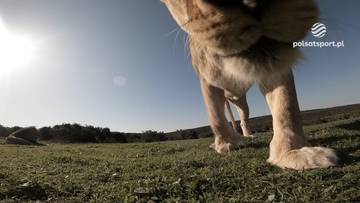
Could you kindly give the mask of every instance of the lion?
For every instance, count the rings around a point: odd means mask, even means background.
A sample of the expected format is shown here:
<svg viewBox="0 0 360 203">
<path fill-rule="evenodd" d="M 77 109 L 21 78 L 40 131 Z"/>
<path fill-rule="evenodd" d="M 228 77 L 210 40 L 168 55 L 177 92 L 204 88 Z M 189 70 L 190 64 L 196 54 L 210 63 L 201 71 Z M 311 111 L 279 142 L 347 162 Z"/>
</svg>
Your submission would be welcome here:
<svg viewBox="0 0 360 203">
<path fill-rule="evenodd" d="M 246 100 L 246 96 L 245 96 L 241 98 L 242 100 L 243 101 L 239 101 L 239 99 L 235 97 L 226 98 L 228 99 L 225 101 L 226 109 L 232 125 L 233 129 L 237 132 L 239 129 L 234 117 L 232 111 L 230 104 L 231 101 L 234 104 L 241 102 L 243 103 L 241 104 L 236 105 L 236 108 L 239 115 L 240 121 L 240 128 L 243 136 L 248 138 L 252 138 L 256 137 L 252 134 L 247 122 L 249 118 L 249 110 L 248 105 Z M 243 108 L 239 108 L 240 105 Z M 214 146 L 216 145 L 212 145 L 210 146 Z"/>
<path fill-rule="evenodd" d="M 304 39 L 312 25 L 318 21 L 318 9 L 314 0 L 161 0 L 166 6 L 177 23 L 188 35 L 193 66 L 199 78 L 203 96 L 208 113 L 209 120 L 215 139 L 213 147 L 217 153 L 227 153 L 237 149 L 242 142 L 242 136 L 230 127 L 224 113 L 227 98 L 240 109 L 241 120 L 246 123 L 248 112 L 246 97 L 247 90 L 254 84 L 258 85 L 266 100 L 273 118 L 273 135 L 270 145 L 268 162 L 284 169 L 292 169 L 299 170 L 328 167 L 336 165 L 338 160 L 336 153 L 333 149 L 322 147 L 310 147 L 304 135 L 292 69 L 301 57 L 300 51 L 292 46 L 292 42 Z"/>
</svg>

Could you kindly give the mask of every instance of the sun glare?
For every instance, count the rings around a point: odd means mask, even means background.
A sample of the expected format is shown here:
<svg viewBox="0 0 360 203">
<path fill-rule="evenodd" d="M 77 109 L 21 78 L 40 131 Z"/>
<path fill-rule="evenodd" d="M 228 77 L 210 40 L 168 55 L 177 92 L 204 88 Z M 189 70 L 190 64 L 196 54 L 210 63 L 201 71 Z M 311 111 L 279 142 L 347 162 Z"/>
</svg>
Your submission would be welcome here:
<svg viewBox="0 0 360 203">
<path fill-rule="evenodd" d="M 35 46 L 33 42 L 30 38 L 10 32 L 6 27 L 4 23 L 0 20 L 0 73 L 9 72 L 27 67 L 32 60 L 34 59 L 35 55 Z"/>
</svg>

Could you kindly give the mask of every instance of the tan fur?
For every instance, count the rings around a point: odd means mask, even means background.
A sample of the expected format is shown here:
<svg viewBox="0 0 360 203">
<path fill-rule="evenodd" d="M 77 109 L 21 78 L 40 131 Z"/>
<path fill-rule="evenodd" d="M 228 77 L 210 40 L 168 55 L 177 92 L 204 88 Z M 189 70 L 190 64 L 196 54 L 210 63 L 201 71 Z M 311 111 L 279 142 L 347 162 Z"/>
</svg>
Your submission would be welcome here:
<svg viewBox="0 0 360 203">
<path fill-rule="evenodd" d="M 274 136 L 270 144 L 269 162 L 282 168 L 289 168 L 298 170 L 331 166 L 336 164 L 337 158 L 333 150 L 321 147 L 308 147 L 304 136 L 292 72 L 292 68 L 300 57 L 300 50 L 292 48 L 291 42 L 303 39 L 311 26 L 316 22 L 318 13 L 317 8 L 313 0 L 213 0 L 163 0 L 174 18 L 184 31 L 189 34 L 193 65 L 200 78 L 203 96 L 208 111 L 210 124 L 215 136 L 215 142 L 212 146 L 217 152 L 222 153 L 228 152 L 238 147 L 241 142 L 241 136 L 229 126 L 224 113 L 224 104 L 227 99 L 237 106 L 241 121 L 243 133 L 249 135 L 249 130 L 246 123 L 249 115 L 246 99 L 246 92 L 254 83 L 258 84 L 267 101 L 273 117 Z"/>
<path fill-rule="evenodd" d="M 242 131 L 244 137 L 254 138 L 253 137 L 255 136 L 251 134 L 251 131 L 248 125 L 249 115 L 249 108 L 246 99 L 246 95 L 243 95 L 243 96 L 239 98 L 235 96 L 229 96 L 229 93 L 225 93 L 225 97 L 235 105 L 238 113 L 239 114 L 241 131 Z"/>
</svg>

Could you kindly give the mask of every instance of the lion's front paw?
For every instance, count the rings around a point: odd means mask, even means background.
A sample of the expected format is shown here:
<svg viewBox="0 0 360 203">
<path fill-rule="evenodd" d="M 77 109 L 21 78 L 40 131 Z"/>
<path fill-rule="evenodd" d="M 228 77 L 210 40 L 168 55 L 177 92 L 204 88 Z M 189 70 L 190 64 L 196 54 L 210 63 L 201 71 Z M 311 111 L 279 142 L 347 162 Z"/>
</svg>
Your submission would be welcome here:
<svg viewBox="0 0 360 203">
<path fill-rule="evenodd" d="M 237 149 L 239 147 L 231 143 L 224 143 L 216 145 L 215 143 L 212 144 L 208 147 L 212 149 L 213 149 L 217 152 L 221 154 L 223 154 L 228 153 Z"/>
<path fill-rule="evenodd" d="M 234 137 L 236 138 L 231 139 L 231 141 L 227 141 L 218 139 L 215 140 L 215 143 L 214 143 L 209 146 L 209 148 L 213 149 L 217 152 L 221 154 L 228 153 L 237 149 L 241 146 L 242 142 L 241 141 L 241 137 L 239 136 Z"/>
<path fill-rule="evenodd" d="M 282 168 L 292 169 L 299 170 L 319 168 L 323 168 L 337 165 L 338 158 L 334 150 L 332 149 L 321 147 L 304 147 L 299 149 L 289 151 L 285 153 L 280 157 L 276 160 L 272 159 L 268 159 L 268 163 L 269 162 Z"/>
</svg>

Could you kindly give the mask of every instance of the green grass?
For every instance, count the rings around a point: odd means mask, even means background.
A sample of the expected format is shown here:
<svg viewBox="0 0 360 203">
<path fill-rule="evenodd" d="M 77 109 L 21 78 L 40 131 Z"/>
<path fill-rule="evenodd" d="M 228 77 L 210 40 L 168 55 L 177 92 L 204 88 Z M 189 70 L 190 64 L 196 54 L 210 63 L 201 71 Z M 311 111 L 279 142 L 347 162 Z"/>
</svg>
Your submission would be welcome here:
<svg viewBox="0 0 360 203">
<path fill-rule="evenodd" d="M 342 161 L 339 166 L 327 169 L 310 170 L 301 172 L 288 170 L 282 170 L 266 163 L 270 134 L 260 134 L 253 140 L 247 140 L 244 147 L 239 150 L 228 155 L 218 155 L 207 148 L 213 139 L 204 139 L 144 144 L 71 144 L 67 145 L 53 144 L 41 147 L 15 146 L 0 144 L 0 200 L 9 201 L 19 201 L 80 202 L 149 202 L 177 202 L 261 202 L 265 201 L 304 202 L 360 201 L 360 119 L 353 119 L 306 127 L 306 132 L 312 144 L 332 147 L 338 150 Z"/>
</svg>

